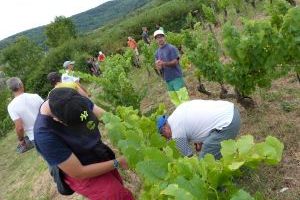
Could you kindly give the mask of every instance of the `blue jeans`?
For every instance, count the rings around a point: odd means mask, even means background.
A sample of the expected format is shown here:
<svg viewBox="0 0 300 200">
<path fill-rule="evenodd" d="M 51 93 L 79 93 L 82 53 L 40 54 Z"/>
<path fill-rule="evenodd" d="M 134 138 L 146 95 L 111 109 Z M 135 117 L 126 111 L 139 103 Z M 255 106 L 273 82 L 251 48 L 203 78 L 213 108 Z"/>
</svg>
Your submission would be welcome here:
<svg viewBox="0 0 300 200">
<path fill-rule="evenodd" d="M 201 151 L 199 154 L 199 158 L 203 158 L 207 153 L 214 155 L 215 159 L 220 159 L 222 156 L 220 151 L 221 149 L 221 142 L 225 140 L 231 139 L 235 139 L 239 132 L 240 128 L 241 121 L 240 120 L 240 114 L 238 108 L 234 107 L 234 113 L 232 121 L 228 126 L 220 130 L 215 129 L 211 131 L 208 137 L 204 140 Z"/>
</svg>

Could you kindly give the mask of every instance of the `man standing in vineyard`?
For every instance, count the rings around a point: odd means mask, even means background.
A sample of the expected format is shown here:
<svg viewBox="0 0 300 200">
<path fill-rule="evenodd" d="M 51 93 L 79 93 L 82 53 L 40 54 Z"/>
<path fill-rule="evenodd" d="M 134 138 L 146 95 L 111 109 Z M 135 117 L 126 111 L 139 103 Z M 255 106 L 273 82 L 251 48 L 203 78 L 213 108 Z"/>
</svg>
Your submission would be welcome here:
<svg viewBox="0 0 300 200">
<path fill-rule="evenodd" d="M 184 81 L 182 76 L 182 72 L 181 68 L 179 64 L 179 54 L 177 49 L 172 45 L 166 43 L 165 35 L 162 30 L 158 30 L 154 32 L 154 36 L 159 46 L 155 54 L 155 59 L 156 69 L 162 72 L 163 77 L 166 82 L 169 95 L 173 104 L 177 106 L 183 102 L 189 100 L 189 97 L 187 89 L 185 86 Z"/>
<path fill-rule="evenodd" d="M 20 79 L 16 77 L 11 77 L 13 78 L 8 79 L 6 83 L 9 89 L 13 92 L 14 98 L 9 104 L 7 108 L 9 114 L 15 125 L 15 129 L 18 137 L 19 143 L 17 147 L 17 153 L 23 153 L 30 149 L 34 147 L 33 143 L 34 139 L 33 129 L 40 105 L 43 103 L 43 99 L 39 95 L 35 94 L 25 93 L 23 84 Z"/>
<path fill-rule="evenodd" d="M 233 139 L 238 135 L 240 127 L 240 116 L 238 108 L 231 102 L 218 100 L 219 101 L 211 100 L 193 100 L 184 103 L 177 107 L 173 113 L 169 117 L 165 115 L 159 117 L 157 121 L 157 127 L 161 135 L 166 138 L 175 140 L 177 148 L 181 151 L 182 154 L 189 157 L 193 155 L 193 152 L 190 147 L 189 142 L 194 143 L 196 149 L 199 153 L 199 157 L 202 158 L 208 153 L 212 154 L 216 159 L 220 159 L 222 156 L 220 152 L 221 147 L 220 143 L 224 140 Z"/>
</svg>

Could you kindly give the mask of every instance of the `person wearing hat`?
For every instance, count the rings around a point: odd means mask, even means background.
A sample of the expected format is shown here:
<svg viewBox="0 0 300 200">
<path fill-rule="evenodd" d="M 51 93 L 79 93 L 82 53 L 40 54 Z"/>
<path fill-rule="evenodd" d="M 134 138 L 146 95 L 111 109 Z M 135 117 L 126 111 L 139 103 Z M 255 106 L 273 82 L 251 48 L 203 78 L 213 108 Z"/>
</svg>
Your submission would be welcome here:
<svg viewBox="0 0 300 200">
<path fill-rule="evenodd" d="M 23 153 L 30 149 L 34 147 L 33 144 L 34 138 L 33 129 L 34 125 L 38 112 L 40 106 L 44 101 L 38 94 L 34 94 L 26 93 L 22 81 L 17 77 L 12 77 L 6 81 L 8 88 L 12 91 L 14 98 L 8 105 L 7 109 L 10 117 L 14 123 L 19 143 L 17 147 L 17 153 Z"/>
<path fill-rule="evenodd" d="M 105 199 L 120 199 L 129 200 L 133 199 L 131 192 L 123 186 L 122 179 L 118 172 L 119 168 L 127 169 L 127 162 L 123 156 L 116 158 L 114 152 L 106 145 L 102 142 L 100 133 L 98 127 L 99 122 L 98 118 L 102 116 L 103 112 L 101 108 L 94 104 L 87 98 L 80 95 L 74 90 L 69 88 L 56 88 L 50 92 L 48 100 L 43 103 L 40 109 L 35 125 L 34 130 L 36 149 L 47 162 L 50 168 L 57 166 L 63 173 L 63 181 L 74 191 L 92 200 Z"/>
<path fill-rule="evenodd" d="M 98 62 L 104 62 L 105 60 L 105 54 L 101 51 L 99 51 L 98 58 Z"/>
<path fill-rule="evenodd" d="M 161 24 L 156 24 L 156 30 L 160 30 L 164 32 L 164 30 L 162 26 L 159 25 Z"/>
<path fill-rule="evenodd" d="M 202 158 L 208 153 L 212 154 L 216 159 L 220 159 L 222 157 L 220 151 L 222 141 L 236 138 L 240 129 L 240 116 L 238 108 L 231 102 L 218 100 L 193 100 L 180 104 L 169 117 L 166 115 L 160 116 L 157 120 L 157 127 L 161 135 L 167 139 L 174 139 L 177 147 L 183 155 L 189 157 L 193 155 L 193 151 L 188 143 L 194 143 L 196 149 L 199 153 L 199 157 Z"/>
<path fill-rule="evenodd" d="M 75 62 L 76 61 L 65 61 L 63 64 L 63 68 L 66 70 L 64 74 L 62 74 L 61 81 L 62 82 L 79 82 L 79 78 L 74 76 L 74 72 L 73 70 Z"/>
<path fill-rule="evenodd" d="M 170 44 L 166 43 L 165 35 L 162 30 L 156 30 L 154 33 L 154 37 L 159 46 L 155 54 L 155 59 L 156 69 L 161 72 L 165 81 L 166 81 L 168 93 L 173 104 L 176 106 L 180 105 L 183 102 L 189 100 L 188 92 L 184 82 L 181 68 L 179 62 L 179 54 L 177 48 Z"/>
<path fill-rule="evenodd" d="M 74 69 L 75 61 L 65 61 L 63 64 L 64 69 L 66 70 L 65 73 L 62 74 L 61 78 L 61 82 L 64 83 L 76 83 L 81 89 L 82 90 L 89 96 L 91 96 L 91 94 L 81 85 L 79 81 L 79 77 L 75 77 L 73 69 Z"/>
</svg>

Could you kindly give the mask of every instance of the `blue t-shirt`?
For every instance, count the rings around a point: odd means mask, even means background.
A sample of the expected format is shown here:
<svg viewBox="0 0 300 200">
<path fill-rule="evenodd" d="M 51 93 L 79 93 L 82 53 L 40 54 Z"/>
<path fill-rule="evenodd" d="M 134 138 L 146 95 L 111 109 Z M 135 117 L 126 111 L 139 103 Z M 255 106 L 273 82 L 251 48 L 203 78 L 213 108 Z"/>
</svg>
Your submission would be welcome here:
<svg viewBox="0 0 300 200">
<path fill-rule="evenodd" d="M 155 54 L 155 61 L 160 60 L 164 61 L 165 62 L 169 62 L 175 59 L 179 59 L 179 54 L 177 48 L 176 49 L 173 45 L 167 44 L 166 44 L 162 47 L 158 48 Z M 163 76 L 165 81 L 170 81 L 176 79 L 174 78 L 182 77 L 182 73 L 181 68 L 179 64 L 177 64 L 176 67 L 172 66 L 163 67 L 162 70 Z"/>
<path fill-rule="evenodd" d="M 75 127 L 69 127 L 62 124 L 54 120 L 49 116 L 43 115 L 39 113 L 36 120 L 34 128 L 34 132 L 36 148 L 39 153 L 40 153 L 50 166 L 58 165 L 68 159 L 72 153 L 75 154 L 82 164 L 85 165 L 101 162 L 113 159 L 115 158 L 114 154 L 109 147 L 102 143 L 100 133 L 98 129 L 98 121 L 96 117 L 90 118 L 90 122 L 93 122 L 94 124 L 90 124 L 87 128 L 87 124 L 83 123 Z M 92 116 L 91 112 L 92 108 L 89 112 L 89 116 Z M 91 108 L 94 106 L 91 102 Z"/>
<path fill-rule="evenodd" d="M 147 32 L 143 31 L 142 36 L 143 39 L 145 43 L 150 44 L 149 41 L 149 37 Z"/>
</svg>

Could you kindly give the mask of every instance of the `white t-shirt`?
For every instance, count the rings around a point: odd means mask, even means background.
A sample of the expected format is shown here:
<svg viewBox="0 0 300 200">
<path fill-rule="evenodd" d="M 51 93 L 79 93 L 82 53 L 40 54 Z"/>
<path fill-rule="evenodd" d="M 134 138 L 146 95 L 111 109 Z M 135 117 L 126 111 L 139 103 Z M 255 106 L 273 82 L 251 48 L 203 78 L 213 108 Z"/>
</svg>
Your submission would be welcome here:
<svg viewBox="0 0 300 200">
<path fill-rule="evenodd" d="M 172 139 L 181 138 L 186 138 L 190 142 L 203 142 L 206 137 L 208 136 L 210 131 L 214 129 L 220 130 L 225 127 L 226 127 L 232 122 L 234 111 L 234 104 L 230 102 L 218 100 L 219 101 L 211 100 L 194 100 L 183 103 L 177 107 L 175 111 L 169 116 L 168 121 L 172 131 Z"/>
<path fill-rule="evenodd" d="M 73 72 L 71 72 L 67 70 L 66 71 L 63 75 L 62 73 L 61 82 L 65 83 L 63 82 L 75 82 L 79 81 L 79 78 L 74 76 Z"/>
<path fill-rule="evenodd" d="M 10 116 L 13 121 L 17 120 L 18 119 L 22 119 L 23 125 L 24 130 L 26 135 L 28 136 L 30 140 L 34 140 L 33 131 L 34 124 L 39 111 L 40 106 L 43 102 L 43 100 L 39 95 L 35 94 L 24 93 L 14 98 L 9 104 L 7 109 Z"/>
</svg>

